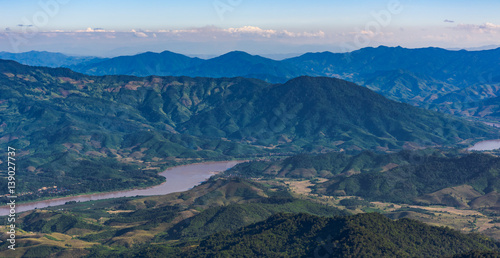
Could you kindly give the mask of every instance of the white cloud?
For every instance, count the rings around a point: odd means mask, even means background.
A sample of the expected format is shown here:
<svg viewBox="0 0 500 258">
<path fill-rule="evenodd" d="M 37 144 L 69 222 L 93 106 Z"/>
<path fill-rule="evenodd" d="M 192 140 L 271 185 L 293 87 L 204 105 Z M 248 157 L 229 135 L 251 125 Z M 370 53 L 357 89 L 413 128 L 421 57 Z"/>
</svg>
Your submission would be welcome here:
<svg viewBox="0 0 500 258">
<path fill-rule="evenodd" d="M 132 28 L 131 32 L 134 33 L 135 36 L 141 38 L 146 38 L 149 36 L 145 33 L 140 31 L 137 31 L 133 29 Z"/>
<path fill-rule="evenodd" d="M 323 31 L 313 32 L 315 33 L 307 32 L 301 32 L 297 33 L 293 32 L 290 32 L 286 30 L 284 30 L 279 33 L 279 34 L 283 36 L 292 37 L 301 37 L 314 38 L 318 37 L 321 38 L 325 37 L 325 33 Z"/>
<path fill-rule="evenodd" d="M 113 30 L 106 30 L 102 28 L 94 28 L 96 29 L 89 27 L 87 29 L 83 30 L 79 30 L 73 31 L 79 33 L 83 32 L 90 33 L 99 32 L 97 33 L 110 32 L 116 32 Z"/>
<path fill-rule="evenodd" d="M 488 22 L 480 25 L 470 24 L 458 24 L 455 28 L 459 30 L 463 30 L 471 32 L 482 33 L 496 33 L 494 32 L 500 31 L 500 25 L 498 25 L 491 23 Z"/>
<path fill-rule="evenodd" d="M 272 29 L 267 30 L 259 28 L 260 27 L 250 26 L 246 26 L 238 28 L 233 28 L 225 29 L 222 31 L 232 34 L 256 34 L 268 37 L 269 36 L 274 35 L 278 32 L 275 30 L 270 30 Z"/>
<path fill-rule="evenodd" d="M 234 37 L 245 36 L 258 36 L 266 38 L 279 37 L 281 38 L 286 37 L 305 37 L 309 38 L 312 37 L 325 37 L 325 33 L 323 31 L 313 32 L 292 32 L 285 30 L 263 29 L 259 27 L 255 26 L 245 26 L 241 27 L 231 28 L 224 29 L 213 26 L 205 26 L 207 27 L 194 28 L 190 29 L 174 30 L 159 30 L 155 33 L 162 34 L 171 34 L 179 36 L 184 34 L 189 35 L 195 34 L 202 35 L 208 35 L 211 37 L 215 37 L 227 35 Z"/>
<path fill-rule="evenodd" d="M 226 29 L 213 26 L 208 26 L 196 28 L 169 30 L 165 29 L 159 30 L 140 30 L 132 29 L 128 31 L 120 31 L 108 30 L 101 28 L 95 28 L 89 27 L 85 29 L 75 30 L 61 30 L 39 31 L 40 34 L 51 33 L 59 33 L 67 35 L 77 35 L 96 36 L 99 34 L 109 38 L 116 38 L 120 34 L 131 34 L 138 38 L 158 38 L 163 37 L 190 38 L 194 37 L 209 38 L 239 37 L 282 38 L 323 38 L 327 35 L 322 31 L 311 32 L 307 31 L 299 32 L 293 32 L 286 30 L 265 29 L 255 26 L 247 26 L 228 28 Z M 8 32 L 9 28 L 4 30 Z"/>
</svg>

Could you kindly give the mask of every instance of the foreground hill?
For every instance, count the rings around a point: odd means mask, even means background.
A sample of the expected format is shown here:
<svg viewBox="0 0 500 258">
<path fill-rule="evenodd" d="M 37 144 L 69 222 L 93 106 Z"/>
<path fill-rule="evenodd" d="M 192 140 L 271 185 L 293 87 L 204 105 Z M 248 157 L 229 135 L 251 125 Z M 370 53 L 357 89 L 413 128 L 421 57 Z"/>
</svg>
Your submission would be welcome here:
<svg viewBox="0 0 500 258">
<path fill-rule="evenodd" d="M 36 210 L 22 214 L 18 220 L 19 229 L 17 255 L 25 257 L 33 256 L 110 257 L 210 257 L 219 256 L 244 257 L 277 257 L 281 256 L 310 257 L 314 255 L 340 257 L 404 257 L 408 256 L 429 257 L 447 256 L 471 252 L 497 252 L 498 244 L 478 234 L 463 234 L 448 228 L 431 226 L 409 219 L 391 220 L 377 213 L 350 216 L 347 212 L 308 200 L 295 198 L 281 186 L 269 186 L 237 178 L 212 179 L 188 191 L 161 196 L 104 200 L 86 203 L 73 203 L 44 210 Z M 10 251 L 5 249 L 0 255 L 8 255 Z"/>
<path fill-rule="evenodd" d="M 244 228 L 231 233 L 220 233 L 209 237 L 200 243 L 199 247 L 189 255 L 193 257 L 210 257 L 214 255 L 243 256 L 260 256 L 275 257 L 285 254 L 298 257 L 310 257 L 314 255 L 341 257 L 435 257 L 464 253 L 473 250 L 498 250 L 497 244 L 478 235 L 464 235 L 456 231 L 444 228 L 432 227 L 419 222 L 405 219 L 397 221 L 392 221 L 379 214 L 373 213 L 339 218 L 324 218 L 302 214 L 297 215 L 281 214 L 272 217 L 267 220 Z"/>
<path fill-rule="evenodd" d="M 81 257 L 90 252 L 84 249 L 94 246 L 94 251 L 112 249 L 119 250 L 144 245 L 148 243 L 165 244 L 176 242 L 198 241 L 205 237 L 221 231 L 232 231 L 266 219 L 273 215 L 281 212 L 304 213 L 330 217 L 350 214 L 336 208 L 296 198 L 280 187 L 270 188 L 250 181 L 232 178 L 234 179 L 212 179 L 188 191 L 161 196 L 104 200 L 88 203 L 73 203 L 47 210 L 36 210 L 24 213 L 19 219 L 20 231 L 17 254 L 21 255 L 38 254 L 38 258 L 43 253 L 57 253 L 62 256 L 73 253 L 73 257 Z M 8 255 L 10 250 L 1 246 L 0 256 Z M 109 253 L 107 257 L 115 257 Z"/>
<path fill-rule="evenodd" d="M 264 221 L 230 232 L 226 231 L 212 235 L 199 242 L 192 242 L 176 247 L 157 245 L 149 245 L 130 252 L 112 252 L 105 250 L 93 249 L 91 255 L 112 255 L 118 257 L 134 257 L 138 255 L 146 257 L 172 256 L 193 257 L 217 257 L 221 256 L 236 257 L 406 257 L 438 257 L 460 255 L 467 253 L 498 255 L 498 244 L 478 234 L 463 234 L 447 228 L 430 226 L 413 220 L 405 219 L 393 221 L 379 214 L 373 213 L 342 217 L 328 218 L 302 214 L 277 214 Z"/>
</svg>

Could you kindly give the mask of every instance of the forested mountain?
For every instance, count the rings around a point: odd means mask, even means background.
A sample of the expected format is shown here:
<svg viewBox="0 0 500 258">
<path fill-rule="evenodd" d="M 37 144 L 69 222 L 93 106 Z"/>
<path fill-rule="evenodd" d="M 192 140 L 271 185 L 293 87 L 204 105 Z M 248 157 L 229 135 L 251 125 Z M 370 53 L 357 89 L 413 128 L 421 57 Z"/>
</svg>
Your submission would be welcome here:
<svg viewBox="0 0 500 258">
<path fill-rule="evenodd" d="M 43 66 L 56 68 L 59 67 L 66 67 L 76 65 L 88 64 L 105 60 L 104 58 L 91 57 L 87 56 L 70 56 L 59 53 L 55 53 L 44 51 L 29 51 L 31 52 L 18 53 L 0 52 L 0 59 L 11 60 L 18 62 L 22 64 L 33 66 Z"/>
<path fill-rule="evenodd" d="M 383 150 L 398 149 L 404 146 L 456 145 L 465 140 L 486 137 L 497 137 L 493 129 L 389 100 L 363 87 L 338 79 L 322 77 L 300 77 L 283 84 L 273 85 L 256 79 L 234 78 L 219 79 L 178 77 L 86 76 L 61 67 L 57 69 L 24 66 L 12 61 L 0 61 L 1 117 L 2 146 L 9 144 L 26 151 L 26 178 L 35 177 L 39 180 L 23 180 L 19 188 L 25 191 L 33 191 L 43 186 L 61 185 L 79 192 L 89 190 L 90 178 L 80 181 L 85 174 L 74 172 L 93 167 L 102 172 L 92 177 L 103 178 L 102 184 L 93 184 L 92 190 L 108 190 L 146 183 L 140 180 L 130 180 L 128 176 L 109 181 L 106 174 L 135 169 L 116 166 L 130 157 L 146 168 L 175 164 L 173 157 L 184 160 L 230 157 L 268 152 L 378 149 Z M 265 146 L 270 148 L 257 151 L 258 146 Z M 161 157 L 171 157 L 168 162 Z"/>
<path fill-rule="evenodd" d="M 55 66 L 68 67 L 76 71 L 92 75 L 177 76 L 206 77 L 238 77 L 257 78 L 273 83 L 283 83 L 293 78 L 305 75 L 335 77 L 351 81 L 369 88 L 391 99 L 409 103 L 413 105 L 428 107 L 429 104 L 445 104 L 451 101 L 469 102 L 498 96 L 500 80 L 499 66 L 500 62 L 500 49 L 476 51 L 454 51 L 437 48 L 408 49 L 399 47 L 387 47 L 381 46 L 376 48 L 365 48 L 348 53 L 309 53 L 296 57 L 278 61 L 238 51 L 230 52 L 221 56 L 205 60 L 165 51 L 161 53 L 149 52 L 131 56 L 122 56 L 106 59 L 82 57 L 68 57 L 57 53 L 37 52 L 30 52 L 18 54 L 4 53 L 0 54 L 0 58 L 4 57 L 30 65 Z"/>
<path fill-rule="evenodd" d="M 397 153 L 385 154 L 365 151 L 356 155 L 350 155 L 343 153 L 330 153 L 317 155 L 305 154 L 298 155 L 277 161 L 266 161 L 242 163 L 225 172 L 226 175 L 248 178 L 259 178 L 265 179 L 282 178 L 309 180 L 324 178 L 323 182 L 317 182 L 311 187 L 314 193 L 332 196 L 358 196 L 370 201 L 376 201 L 426 205 L 443 205 L 462 208 L 485 209 L 497 212 L 500 208 L 499 196 L 500 188 L 500 158 L 489 154 L 475 153 L 466 154 L 455 151 L 441 151 L 429 149 L 418 151 L 402 151 Z"/>
<path fill-rule="evenodd" d="M 89 254 L 88 248 L 94 246 L 94 251 L 102 252 L 110 248 L 130 253 L 132 246 L 136 248 L 152 243 L 159 244 L 168 244 L 174 242 L 189 243 L 222 231 L 232 231 L 266 219 L 273 215 L 281 212 L 304 213 L 327 217 L 349 215 L 348 212 L 329 206 L 295 198 L 282 187 L 271 188 L 246 180 L 234 178 L 230 179 L 212 179 L 188 191 L 161 196 L 104 200 L 88 203 L 71 203 L 44 211 L 31 211 L 24 214 L 17 222 L 22 230 L 20 234 L 18 253 L 26 255 L 33 253 L 57 253 L 61 255 L 71 253 L 73 257 L 80 257 Z M 0 256 L 4 257 L 11 250 L 1 249 Z"/>
<path fill-rule="evenodd" d="M 416 221 L 404 219 L 397 221 L 392 221 L 379 214 L 373 213 L 337 218 L 324 218 L 302 214 L 295 215 L 285 214 L 279 214 L 272 217 L 267 220 L 230 233 L 224 232 L 213 235 L 202 241 L 199 247 L 189 253 L 189 257 L 210 257 L 214 255 L 222 255 L 233 256 L 237 255 L 260 256 L 279 256 L 284 254 L 294 257 L 328 256 L 335 257 L 436 257 L 465 253 L 474 250 L 492 251 L 498 249 L 497 244 L 478 235 L 464 235 L 458 232 L 446 228 L 432 227 Z"/>
<path fill-rule="evenodd" d="M 73 70 L 87 74 L 96 75 L 122 75 L 145 76 L 155 75 L 159 76 L 180 75 L 187 75 L 179 71 L 195 66 L 200 65 L 204 61 L 198 58 L 192 58 L 179 54 L 168 51 L 158 53 L 148 52 L 131 56 L 121 56 L 104 60 L 100 62 L 67 66 Z"/>
<path fill-rule="evenodd" d="M 20 235 L 17 253 L 27 256 L 35 254 L 81 257 L 210 257 L 222 255 L 234 257 L 255 256 L 275 257 L 279 256 L 308 257 L 315 255 L 339 257 L 402 257 L 411 256 L 434 257 L 449 256 L 473 252 L 496 253 L 499 247 L 497 243 L 478 234 L 466 234 L 444 227 L 431 226 L 409 219 L 391 220 L 377 213 L 351 215 L 339 209 L 314 202 L 293 197 L 285 188 L 268 186 L 237 178 L 212 179 L 188 191 L 161 196 L 96 201 L 89 203 L 73 203 L 43 211 L 30 211 L 19 219 Z M 7 255 L 10 250 L 4 250 L 0 255 Z"/>
<path fill-rule="evenodd" d="M 491 97 L 486 99 L 468 102 L 452 101 L 436 105 L 429 105 L 430 108 L 441 112 L 453 114 L 466 117 L 471 116 L 488 119 L 494 122 L 500 121 L 500 97 Z"/>
<path fill-rule="evenodd" d="M 246 88 L 245 93 L 241 95 L 242 90 L 232 86 L 233 95 L 226 95 L 223 100 L 225 103 L 205 113 L 197 114 L 183 124 L 186 132 L 195 135 L 215 136 L 248 141 L 261 145 L 300 146 L 310 151 L 321 147 L 353 149 L 375 148 L 384 149 L 393 149 L 406 144 L 429 145 L 445 145 L 457 140 L 471 138 L 467 135 L 483 133 L 479 130 L 451 117 L 391 101 L 365 88 L 339 79 L 327 78 L 300 77 L 283 84 L 269 86 L 253 92 Z"/>
<path fill-rule="evenodd" d="M 474 83 L 484 81 L 488 79 L 492 82 L 499 82 L 500 76 L 498 69 L 500 57 L 500 49 L 480 51 L 453 51 L 437 48 L 408 49 L 399 47 L 387 47 L 382 46 L 375 48 L 365 48 L 348 53 L 332 53 L 328 52 L 318 53 L 310 53 L 294 58 L 287 59 L 284 62 L 301 66 L 307 69 L 324 74 L 337 75 L 342 78 L 353 78 L 357 75 L 363 75 L 381 71 L 404 70 L 422 76 L 428 76 L 434 78 L 443 82 L 452 84 L 460 88 L 464 88 Z"/>
<path fill-rule="evenodd" d="M 471 186 L 478 194 L 470 200 L 463 200 L 459 197 L 449 196 L 448 200 L 439 200 L 443 203 L 433 203 L 432 199 L 429 203 L 455 206 L 462 206 L 462 202 L 467 206 L 474 199 L 487 193 L 496 193 L 500 190 L 499 183 L 500 159 L 486 154 L 471 154 L 461 157 L 426 157 L 425 160 L 408 165 L 399 166 L 382 173 L 378 172 L 363 173 L 346 177 L 339 177 L 318 186 L 319 192 L 331 194 L 341 194 L 361 196 L 369 200 L 410 203 L 428 202 L 416 197 L 424 197 L 424 199 L 431 200 L 426 195 L 447 188 L 465 185 Z M 492 206 L 498 206 L 495 202 Z"/>
<path fill-rule="evenodd" d="M 32 193 L 19 198 L 38 198 L 48 194 L 37 190 L 46 187 L 58 186 L 60 194 L 68 194 L 93 191 L 107 191 L 161 183 L 163 179 L 156 174 L 159 169 L 185 162 L 192 162 L 202 159 L 227 159 L 231 157 L 267 152 L 254 147 L 220 139 L 205 139 L 177 133 L 172 126 L 174 122 L 163 120 L 160 123 L 154 112 L 161 109 L 151 97 L 170 84 L 184 85 L 197 84 L 215 88 L 239 82 L 246 83 L 246 79 L 230 80 L 175 78 L 97 77 L 86 76 L 61 68 L 56 69 L 24 66 L 12 61 L 0 61 L 0 85 L 2 92 L 0 103 L 1 147 L 12 146 L 20 151 L 24 162 L 19 164 L 24 173 L 20 174 L 17 188 L 19 192 Z M 187 108 L 183 104 L 182 96 L 176 98 L 175 91 L 170 94 L 176 102 L 168 102 L 177 112 L 171 112 L 172 120 L 176 122 L 183 119 L 175 116 Z"/>
<path fill-rule="evenodd" d="M 241 77 L 262 79 L 273 83 L 286 81 L 297 76 L 311 74 L 305 73 L 300 68 L 267 58 L 239 51 L 235 51 L 210 59 L 204 60 L 166 51 L 161 53 L 155 53 L 149 52 L 132 56 L 121 56 L 95 63 L 69 66 L 73 70 L 87 74 L 94 75 L 124 75 L 147 76 L 151 75 L 164 76 L 177 76 L 210 77 L 216 78 L 227 77 Z"/>
</svg>

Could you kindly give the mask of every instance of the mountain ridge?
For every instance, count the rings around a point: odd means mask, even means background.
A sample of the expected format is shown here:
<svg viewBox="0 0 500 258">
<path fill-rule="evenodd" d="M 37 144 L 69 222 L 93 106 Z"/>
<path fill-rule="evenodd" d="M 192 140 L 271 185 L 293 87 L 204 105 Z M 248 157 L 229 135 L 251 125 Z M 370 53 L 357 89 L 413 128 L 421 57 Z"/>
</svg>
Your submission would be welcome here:
<svg viewBox="0 0 500 258">
<path fill-rule="evenodd" d="M 499 134 L 491 128 L 389 100 L 371 90 L 340 79 L 321 77 L 299 77 L 282 84 L 271 84 L 257 79 L 237 78 L 144 77 L 124 76 L 90 76 L 74 72 L 66 68 L 32 67 L 1 60 L 0 65 L 0 111 L 2 140 L 0 146 L 14 145 L 27 152 L 25 170 L 29 171 L 18 188 L 37 195 L 40 188 L 57 185 L 78 193 L 93 190 L 133 187 L 137 184 L 149 184 L 147 179 L 161 180 L 150 167 L 160 168 L 194 160 L 251 156 L 273 153 L 340 151 L 354 151 L 369 149 L 384 151 L 425 146 L 465 146 L 473 140 L 497 138 Z M 142 180 L 132 180 L 124 176 L 135 171 L 146 171 L 141 175 L 135 175 Z M 94 176 L 76 173 L 92 167 L 98 168 Z M 116 175 L 115 181 L 109 180 L 107 174 Z M 100 184 L 90 184 L 99 178 Z"/>
</svg>

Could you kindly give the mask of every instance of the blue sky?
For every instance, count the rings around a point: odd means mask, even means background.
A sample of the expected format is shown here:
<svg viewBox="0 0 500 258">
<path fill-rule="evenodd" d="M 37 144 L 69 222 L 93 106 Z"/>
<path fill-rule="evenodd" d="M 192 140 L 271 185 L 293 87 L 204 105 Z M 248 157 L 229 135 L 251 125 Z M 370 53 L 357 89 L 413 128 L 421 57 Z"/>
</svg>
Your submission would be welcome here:
<svg viewBox="0 0 500 258">
<path fill-rule="evenodd" d="M 463 1 L 391 0 L 377 1 L 355 0 L 350 1 L 322 0 L 310 1 L 284 0 L 206 0 L 184 1 L 151 0 L 147 1 L 117 0 L 35 0 L 12 1 L 0 0 L 0 51 L 19 52 L 34 50 L 54 51 L 72 54 L 108 56 L 144 52 L 169 50 L 186 54 L 215 55 L 238 49 L 257 54 L 281 54 L 320 51 L 345 52 L 368 46 L 387 45 L 391 46 L 420 47 L 434 46 L 448 48 L 470 48 L 488 45 L 500 45 L 500 1 Z"/>
</svg>

